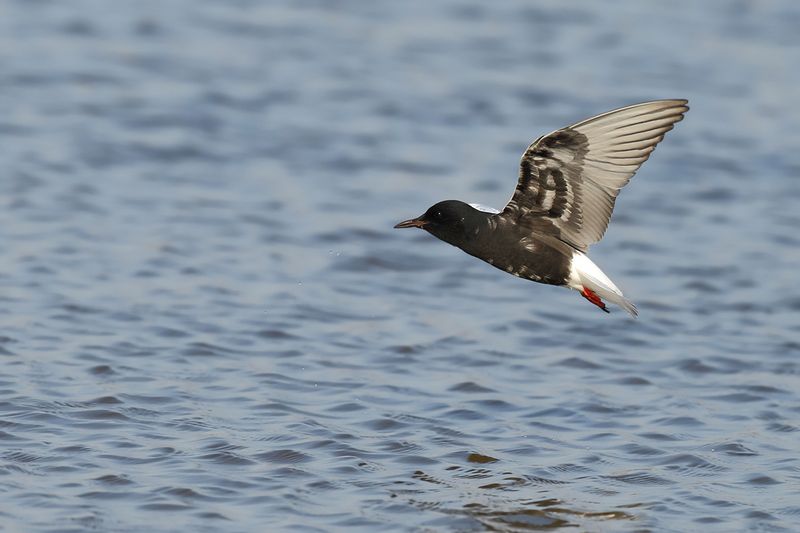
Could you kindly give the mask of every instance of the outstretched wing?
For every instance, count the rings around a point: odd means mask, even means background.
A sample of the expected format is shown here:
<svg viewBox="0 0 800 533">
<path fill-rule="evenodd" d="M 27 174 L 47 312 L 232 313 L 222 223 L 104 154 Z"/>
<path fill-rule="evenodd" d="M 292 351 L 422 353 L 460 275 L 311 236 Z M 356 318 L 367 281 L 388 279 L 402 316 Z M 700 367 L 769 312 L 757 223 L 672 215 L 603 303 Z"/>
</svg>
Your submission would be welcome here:
<svg viewBox="0 0 800 533">
<path fill-rule="evenodd" d="M 530 145 L 522 157 L 519 181 L 512 198 L 500 216 L 554 235 L 581 250 L 600 240 L 605 232 L 618 194 L 648 157 L 665 135 L 689 108 L 685 99 L 652 101 L 621 108 L 593 117 L 540 138 Z"/>
</svg>

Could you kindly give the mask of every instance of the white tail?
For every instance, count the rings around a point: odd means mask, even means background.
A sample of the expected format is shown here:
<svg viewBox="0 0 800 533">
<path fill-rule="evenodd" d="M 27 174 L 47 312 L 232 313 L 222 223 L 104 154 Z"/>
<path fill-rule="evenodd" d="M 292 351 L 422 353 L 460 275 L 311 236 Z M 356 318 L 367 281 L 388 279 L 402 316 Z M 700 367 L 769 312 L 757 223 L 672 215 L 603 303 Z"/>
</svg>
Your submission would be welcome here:
<svg viewBox="0 0 800 533">
<path fill-rule="evenodd" d="M 597 265 L 581 252 L 575 251 L 573 254 L 568 283 L 569 287 L 581 292 L 585 289 L 589 289 L 601 298 L 613 303 L 626 310 L 631 316 L 635 317 L 639 314 L 634 304 L 624 296 L 622 292 L 600 269 Z"/>
</svg>

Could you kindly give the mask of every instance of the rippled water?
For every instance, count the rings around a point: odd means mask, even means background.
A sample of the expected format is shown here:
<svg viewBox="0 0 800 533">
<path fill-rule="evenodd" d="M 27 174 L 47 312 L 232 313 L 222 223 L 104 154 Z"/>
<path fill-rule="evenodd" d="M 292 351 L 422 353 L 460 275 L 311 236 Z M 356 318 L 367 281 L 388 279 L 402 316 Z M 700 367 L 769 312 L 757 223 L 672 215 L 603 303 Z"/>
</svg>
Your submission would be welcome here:
<svg viewBox="0 0 800 533">
<path fill-rule="evenodd" d="M 0 525 L 10 531 L 529 530 L 569 527 L 592 531 L 793 530 L 800 518 L 800 295 L 798 291 L 800 166 L 800 69 L 800 7 L 794 2 L 545 3 L 293 1 L 70 2 L 8 0 L 0 3 L 0 287 Z M 693 108 L 621 196 L 610 230 L 591 255 L 641 309 L 638 322 L 618 310 L 606 316 L 572 292 L 513 279 L 421 232 L 391 230 L 393 224 L 442 199 L 455 198 L 502 207 L 514 187 L 520 152 L 540 134 L 616 106 L 664 97 L 687 97 Z"/>
</svg>

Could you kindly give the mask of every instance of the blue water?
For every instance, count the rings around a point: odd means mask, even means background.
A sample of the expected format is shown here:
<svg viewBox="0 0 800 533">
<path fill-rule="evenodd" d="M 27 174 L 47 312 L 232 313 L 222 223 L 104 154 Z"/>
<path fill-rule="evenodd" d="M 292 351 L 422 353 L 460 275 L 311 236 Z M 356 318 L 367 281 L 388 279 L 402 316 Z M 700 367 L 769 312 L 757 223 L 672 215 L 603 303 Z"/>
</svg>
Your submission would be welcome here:
<svg viewBox="0 0 800 533">
<path fill-rule="evenodd" d="M 793 531 L 800 516 L 800 210 L 800 104 L 800 6 L 795 2 L 510 2 L 207 1 L 136 2 L 0 0 L 0 362 L 0 529 L 7 531 L 522 531 L 565 528 L 583 531 Z M 448 197 L 502 207 L 514 188 L 521 152 L 538 135 L 615 107 L 649 99 L 685 97 L 693 107 L 621 195 L 608 233 L 591 256 L 640 308 L 636 322 L 618 310 L 607 316 L 572 292 L 510 277 L 417 230 L 393 231 L 392 225 Z"/>
</svg>

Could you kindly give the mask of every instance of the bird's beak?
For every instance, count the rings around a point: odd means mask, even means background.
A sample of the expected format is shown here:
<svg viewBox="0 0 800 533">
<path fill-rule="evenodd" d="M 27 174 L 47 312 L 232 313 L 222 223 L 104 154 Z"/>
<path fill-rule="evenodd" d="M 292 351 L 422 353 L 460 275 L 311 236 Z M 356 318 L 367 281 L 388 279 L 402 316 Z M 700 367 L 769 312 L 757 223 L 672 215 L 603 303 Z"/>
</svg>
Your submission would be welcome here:
<svg viewBox="0 0 800 533">
<path fill-rule="evenodd" d="M 411 219 L 403 221 L 395 225 L 394 228 L 410 228 L 412 227 L 423 228 L 426 223 L 426 221 L 419 218 L 414 218 L 416 219 Z"/>
</svg>

